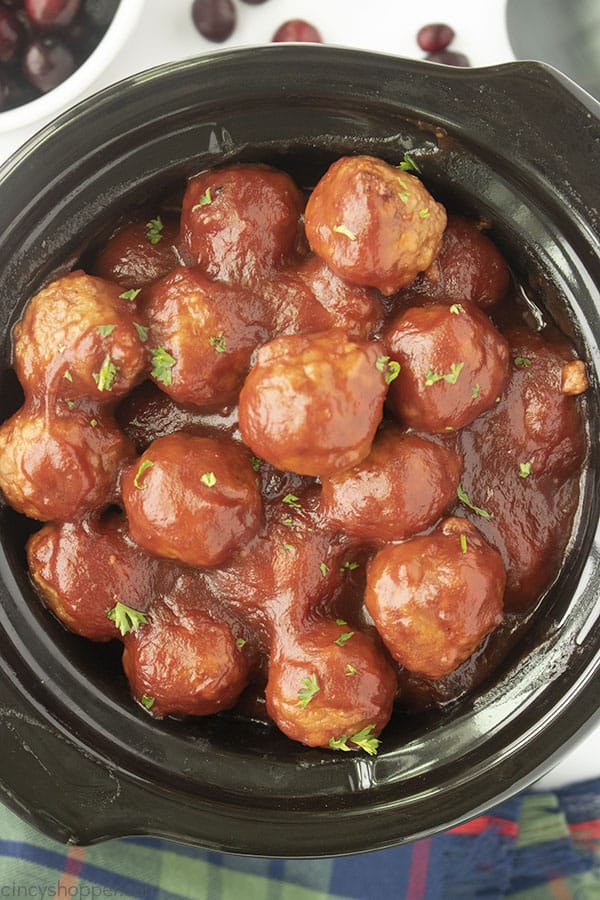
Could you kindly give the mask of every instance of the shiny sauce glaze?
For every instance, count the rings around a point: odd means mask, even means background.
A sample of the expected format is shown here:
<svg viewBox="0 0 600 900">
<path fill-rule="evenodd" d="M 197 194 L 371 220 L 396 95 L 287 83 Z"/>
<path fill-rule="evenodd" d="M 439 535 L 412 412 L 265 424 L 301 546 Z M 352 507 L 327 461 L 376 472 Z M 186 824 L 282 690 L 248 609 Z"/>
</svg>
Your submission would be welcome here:
<svg viewBox="0 0 600 900">
<path fill-rule="evenodd" d="M 587 387 L 584 365 L 556 328 L 536 329 L 505 260 L 479 224 L 445 211 L 405 158 L 402 168 L 358 155 L 335 162 L 307 198 L 287 174 L 263 165 L 240 164 L 206 171 L 188 181 L 181 209 L 126 222 L 85 256 L 83 269 L 59 278 L 33 297 L 14 333 L 15 369 L 25 394 L 24 406 L 0 426 L 0 489 L 13 508 L 45 524 L 28 539 L 27 554 L 32 580 L 43 602 L 67 628 L 91 640 L 123 642 L 123 666 L 134 699 L 153 716 L 200 716 L 224 711 L 271 720 L 292 740 L 333 750 L 375 753 L 390 715 L 444 706 L 481 684 L 503 661 L 559 572 L 575 513 L 587 447 L 579 396 Z"/>
</svg>

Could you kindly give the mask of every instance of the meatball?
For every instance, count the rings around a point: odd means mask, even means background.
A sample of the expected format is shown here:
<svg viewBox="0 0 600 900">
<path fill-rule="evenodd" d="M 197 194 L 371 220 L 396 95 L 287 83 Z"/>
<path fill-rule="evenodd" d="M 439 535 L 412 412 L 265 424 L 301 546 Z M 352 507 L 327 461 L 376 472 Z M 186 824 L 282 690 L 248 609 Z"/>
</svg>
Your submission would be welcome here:
<svg viewBox="0 0 600 900">
<path fill-rule="evenodd" d="M 305 213 L 306 233 L 311 249 L 326 261 L 333 271 L 352 283 L 378 288 L 386 296 L 413 282 L 418 273 L 428 268 L 439 252 L 447 215 L 442 205 L 436 202 L 418 178 L 371 156 L 342 157 L 334 163 L 316 186 L 309 199 Z"/>
<path fill-rule="evenodd" d="M 419 276 L 407 290 L 408 296 L 418 295 L 437 302 L 458 303 L 469 302 L 482 307 L 489 307 L 502 300 L 506 294 L 510 283 L 510 274 L 506 261 L 490 238 L 484 234 L 476 224 L 458 216 L 450 215 L 443 237 L 440 252 L 429 268 Z"/>
<path fill-rule="evenodd" d="M 432 678 L 442 678 L 470 656 L 481 642 L 502 620 L 503 598 L 506 576 L 501 557 L 483 538 L 476 528 L 463 518 L 449 518 L 432 534 L 411 539 L 402 544 L 390 545 L 379 551 L 368 567 L 365 603 L 385 644 L 393 657 L 410 671 Z"/>
<path fill-rule="evenodd" d="M 157 439 L 123 474 L 123 500 L 129 522 L 131 536 L 141 546 L 155 555 L 176 559 L 193 566 L 213 566 L 222 563 L 237 549 L 245 545 L 261 527 L 262 503 L 256 477 L 245 449 L 227 439 L 199 437 L 179 432 Z"/>
<path fill-rule="evenodd" d="M 463 462 L 455 451 L 412 434 L 406 434 L 395 428 L 386 428 L 377 435 L 369 455 L 361 463 L 346 471 L 322 480 L 322 497 L 324 516 L 335 526 L 361 539 L 372 542 L 401 540 L 432 525 L 455 499 Z"/>
<path fill-rule="evenodd" d="M 387 723 L 391 715 L 397 686 L 396 674 L 374 632 L 355 628 L 345 623 L 337 624 L 332 621 L 321 621 L 297 636 L 294 643 L 276 644 L 270 660 L 266 693 L 267 711 L 280 729 L 289 737 L 306 745 L 348 750 L 358 748 L 350 744 L 362 732 L 372 739 Z M 377 745 L 375 741 L 370 752 L 375 752 Z"/>
<path fill-rule="evenodd" d="M 95 259 L 91 273 L 116 282 L 123 288 L 128 289 L 138 289 L 165 276 L 179 264 L 177 246 L 179 227 L 176 221 L 163 220 L 158 217 L 147 222 L 132 222 L 120 228 L 108 240 Z"/>
<path fill-rule="evenodd" d="M 509 363 L 508 344 L 483 312 L 471 305 L 436 305 L 410 308 L 393 320 L 387 328 L 385 338 L 390 353 L 400 364 L 400 374 L 391 386 L 388 399 L 391 410 L 407 425 L 417 430 L 433 433 L 457 429 L 466 425 L 495 403 L 507 382 Z"/>
<path fill-rule="evenodd" d="M 151 601 L 165 587 L 165 566 L 136 547 L 128 537 L 124 517 L 115 514 L 106 520 L 90 521 L 84 527 L 74 523 L 48 524 L 30 538 L 27 545 L 27 556 L 32 579 L 41 598 L 67 628 L 80 635 L 95 641 L 106 641 L 118 636 L 116 624 L 106 613 L 120 603 L 143 614 L 147 612 Z"/>
<path fill-rule="evenodd" d="M 122 663 L 133 694 L 154 716 L 209 715 L 232 707 L 248 682 L 247 655 L 236 641 L 228 625 L 215 621 L 204 610 L 190 609 L 176 616 L 165 604 L 154 609 L 148 623 L 125 635 Z"/>
<path fill-rule="evenodd" d="M 304 197 L 289 175 L 267 166 L 241 164 L 204 172 L 189 181 L 184 197 L 181 218 L 181 236 L 183 251 L 188 253 L 192 263 L 200 265 L 209 278 L 227 282 L 253 284 L 271 275 L 296 255 L 301 239 L 301 217 L 304 207 Z"/>
<path fill-rule="evenodd" d="M 387 358 L 380 356 L 380 345 L 360 341 L 350 341 L 342 329 L 333 329 L 325 332 L 305 336 L 291 335 L 278 338 L 263 346 L 257 353 L 257 360 L 242 389 L 239 402 L 239 424 L 243 440 L 256 454 L 279 468 L 307 475 L 327 476 L 356 464 L 368 455 L 375 432 L 382 417 L 383 402 L 387 388 Z"/>
<path fill-rule="evenodd" d="M 20 513 L 42 521 L 59 520 L 66 521 L 80 517 L 94 510 L 104 508 L 116 499 L 118 479 L 122 467 L 134 454 L 133 446 L 111 417 L 98 413 L 93 416 L 74 409 L 60 414 L 43 414 L 27 404 L 0 427 L 0 487 L 12 507 Z"/>
<path fill-rule="evenodd" d="M 198 268 L 179 268 L 146 291 L 145 309 L 150 331 L 149 337 L 154 363 L 152 377 L 159 386 L 176 401 L 201 406 L 234 403 L 250 365 L 250 358 L 256 347 L 268 338 L 269 317 L 262 298 L 246 290 L 209 281 Z M 160 364 L 166 350 L 168 367 Z"/>
<path fill-rule="evenodd" d="M 26 392 L 42 393 L 49 390 L 65 400 L 91 398 L 98 404 L 114 403 L 142 379 L 146 363 L 143 341 L 136 323 L 135 305 L 120 297 L 121 288 L 113 283 L 77 271 L 53 282 L 31 299 L 21 320 L 15 327 L 15 370 Z"/>
</svg>

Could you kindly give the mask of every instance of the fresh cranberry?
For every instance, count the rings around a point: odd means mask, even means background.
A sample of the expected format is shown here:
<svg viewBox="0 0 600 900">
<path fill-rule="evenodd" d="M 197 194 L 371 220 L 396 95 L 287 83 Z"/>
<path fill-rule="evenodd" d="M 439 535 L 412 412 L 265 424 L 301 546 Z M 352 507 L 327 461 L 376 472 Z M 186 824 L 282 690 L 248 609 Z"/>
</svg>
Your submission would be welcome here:
<svg viewBox="0 0 600 900">
<path fill-rule="evenodd" d="M 425 59 L 434 62 L 449 66 L 460 67 L 470 67 L 470 62 L 467 56 L 459 52 L 448 50 L 442 50 L 428 53 Z"/>
<path fill-rule="evenodd" d="M 436 52 L 446 49 L 454 38 L 455 34 L 454 30 L 446 24 L 440 23 L 433 23 L 422 26 L 417 34 L 417 42 L 420 48 L 426 52 Z"/>
<path fill-rule="evenodd" d="M 16 58 L 24 39 L 24 33 L 15 15 L 7 9 L 0 7 L 0 63 L 10 63 Z"/>
<path fill-rule="evenodd" d="M 220 43 L 226 40 L 233 32 L 236 22 L 236 11 L 232 0 L 194 0 L 192 7 L 192 17 L 195 27 L 202 36 L 211 41 Z"/>
<path fill-rule="evenodd" d="M 298 42 L 323 43 L 322 37 L 317 29 L 309 23 L 299 19 L 287 21 L 280 26 L 272 37 L 272 42 Z"/>
<path fill-rule="evenodd" d="M 46 30 L 60 30 L 70 25 L 79 10 L 81 0 L 25 0 L 25 9 L 30 20 L 35 27 Z"/>
<path fill-rule="evenodd" d="M 45 38 L 41 40 L 32 41 L 26 49 L 22 59 L 22 69 L 27 80 L 34 86 L 44 93 L 53 89 L 65 80 L 75 70 L 75 63 L 73 55 L 67 46 L 58 40 L 51 38 Z"/>
</svg>

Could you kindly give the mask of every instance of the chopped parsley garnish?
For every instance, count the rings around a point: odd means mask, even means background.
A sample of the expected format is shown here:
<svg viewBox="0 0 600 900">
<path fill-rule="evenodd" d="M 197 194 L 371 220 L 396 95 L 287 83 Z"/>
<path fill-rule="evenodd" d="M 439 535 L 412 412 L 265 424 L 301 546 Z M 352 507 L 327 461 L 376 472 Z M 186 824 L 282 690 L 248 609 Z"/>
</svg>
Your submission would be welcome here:
<svg viewBox="0 0 600 900">
<path fill-rule="evenodd" d="M 134 487 L 140 490 L 146 489 L 146 484 L 141 483 L 141 479 L 144 473 L 155 464 L 150 459 L 144 459 L 140 464 L 134 478 Z"/>
<path fill-rule="evenodd" d="M 349 562 L 351 561 L 346 561 L 340 568 L 340 572 L 344 572 L 345 570 L 349 571 L 353 571 L 359 567 L 359 563 L 355 561 Z"/>
<path fill-rule="evenodd" d="M 466 554 L 468 549 L 467 538 L 465 533 L 461 533 L 460 536 L 460 542 L 461 550 L 463 554 Z"/>
<path fill-rule="evenodd" d="M 145 614 L 118 601 L 114 607 L 106 611 L 107 617 L 115 623 L 122 636 L 126 635 L 129 631 L 134 631 L 143 624 L 147 624 L 148 620 Z"/>
<path fill-rule="evenodd" d="M 142 325 L 134 321 L 134 326 L 141 341 L 144 342 L 148 339 L 148 332 L 149 331 L 148 327 Z"/>
<path fill-rule="evenodd" d="M 430 213 L 428 209 L 424 208 L 420 210 L 419 211 L 418 216 L 423 219 L 429 217 Z"/>
<path fill-rule="evenodd" d="M 111 391 L 116 377 L 120 369 L 112 361 L 110 355 L 107 354 L 98 373 L 93 373 L 93 377 L 96 382 L 99 391 Z"/>
<path fill-rule="evenodd" d="M 358 670 L 351 664 L 347 664 L 345 668 L 345 672 L 346 676 L 350 676 L 358 674 Z"/>
<path fill-rule="evenodd" d="M 474 505 L 469 498 L 467 494 L 460 483 L 457 488 L 457 495 L 460 501 L 478 515 L 486 519 L 492 518 L 492 514 L 481 508 Z"/>
<path fill-rule="evenodd" d="M 344 224 L 334 225 L 333 230 L 334 232 L 343 235 L 352 241 L 356 241 L 356 235 L 349 229 Z"/>
<path fill-rule="evenodd" d="M 155 702 L 155 698 L 145 694 L 140 698 L 140 701 L 147 710 L 151 709 Z"/>
<path fill-rule="evenodd" d="M 329 571 L 329 567 L 323 562 L 321 562 L 319 566 L 319 567 L 322 577 L 326 577 Z"/>
<path fill-rule="evenodd" d="M 161 241 L 163 237 L 162 233 L 164 226 L 160 217 L 158 216 L 146 223 L 146 237 L 149 242 L 154 245 Z"/>
<path fill-rule="evenodd" d="M 316 675 L 313 672 L 310 676 L 301 680 L 302 687 L 298 690 L 298 695 L 299 699 L 295 705 L 299 706 L 304 709 L 313 698 L 319 692 L 320 688 L 318 684 Z"/>
<path fill-rule="evenodd" d="M 430 386 L 442 380 L 452 385 L 456 384 L 458 378 L 464 366 L 464 362 L 459 363 L 451 363 L 450 372 L 445 374 L 438 374 L 429 369 L 426 374 L 425 381 L 426 386 Z"/>
<path fill-rule="evenodd" d="M 244 647 L 247 642 L 244 638 L 240 637 L 236 639 L 236 645 L 240 650 Z"/>
<path fill-rule="evenodd" d="M 287 543 L 284 543 L 283 545 L 283 549 L 287 551 L 290 551 L 295 549 L 295 546 L 291 544 Z"/>
<path fill-rule="evenodd" d="M 288 516 L 282 520 L 282 524 L 287 525 L 285 526 L 291 527 L 294 525 L 294 521 L 292 517 Z"/>
<path fill-rule="evenodd" d="M 93 428 L 97 427 L 98 423 L 97 419 L 93 418 L 90 420 L 90 424 Z"/>
<path fill-rule="evenodd" d="M 172 374 L 171 369 L 176 364 L 176 360 L 166 351 L 164 347 L 159 347 L 151 350 L 153 367 L 152 365 L 151 375 L 158 381 L 168 386 L 172 384 Z"/>
<path fill-rule="evenodd" d="M 407 191 L 401 191 L 403 192 L 399 192 L 399 198 L 405 205 L 408 201 L 409 197 L 409 192 Z M 400 183 L 404 186 L 402 182 Z"/>
<path fill-rule="evenodd" d="M 410 156 L 408 151 L 404 153 L 403 161 L 396 167 L 404 171 L 412 171 L 421 172 L 417 165 Z"/>
<path fill-rule="evenodd" d="M 459 303 L 455 303 L 450 306 L 449 310 L 451 314 L 458 315 L 463 314 L 465 311 L 463 306 Z"/>
<path fill-rule="evenodd" d="M 472 391 L 472 399 L 476 399 L 479 397 L 480 389 L 480 385 L 481 384 L 477 383 L 473 386 Z"/>
<path fill-rule="evenodd" d="M 134 301 L 141 292 L 141 287 L 136 289 L 131 289 L 124 292 L 119 295 L 119 298 L 130 301 Z"/>
<path fill-rule="evenodd" d="M 213 472 L 205 472 L 201 477 L 202 483 L 209 487 L 213 487 L 217 482 L 217 478 Z"/>
<path fill-rule="evenodd" d="M 528 477 L 531 473 L 532 463 L 533 462 L 529 461 L 525 463 L 519 463 L 519 477 L 524 478 Z"/>
<path fill-rule="evenodd" d="M 336 644 L 342 648 L 351 638 L 355 633 L 351 631 L 347 632 L 341 634 L 334 642 Z"/>
<path fill-rule="evenodd" d="M 378 747 L 381 741 L 371 733 L 375 726 L 371 724 L 367 726 L 349 738 L 345 735 L 338 738 L 332 737 L 329 742 L 329 748 L 336 750 L 348 751 L 352 749 L 348 744 L 348 741 L 358 746 L 370 755 L 376 755 Z"/>
<path fill-rule="evenodd" d="M 58 345 L 57 350 L 60 354 L 64 353 L 66 349 L 66 345 L 62 343 Z"/>
<path fill-rule="evenodd" d="M 209 185 L 204 193 L 200 198 L 199 202 L 192 207 L 192 212 L 204 206 L 211 204 L 212 200 L 211 193 L 211 189 Z"/>
<path fill-rule="evenodd" d="M 260 470 L 261 464 L 261 459 L 253 455 L 251 458 L 251 464 L 254 471 L 257 472 Z"/>
<path fill-rule="evenodd" d="M 222 332 L 216 336 L 211 336 L 209 339 L 209 344 L 219 353 L 225 353 L 227 348 L 226 343 L 226 339 Z"/>
<path fill-rule="evenodd" d="M 346 625 L 348 624 L 347 621 L 341 618 L 337 618 L 335 621 L 335 624 L 340 626 L 342 625 Z"/>
<path fill-rule="evenodd" d="M 286 504 L 293 509 L 301 509 L 301 504 L 298 497 L 291 493 L 289 493 L 283 498 L 282 502 Z"/>
<path fill-rule="evenodd" d="M 65 371 L 63 378 L 70 382 L 74 381 L 73 380 L 73 377 L 70 371 L 69 370 Z"/>
<path fill-rule="evenodd" d="M 390 357 L 381 355 L 377 359 L 375 365 L 378 371 L 385 373 L 384 376 L 385 383 L 389 385 L 392 382 L 398 377 L 401 368 L 398 362 L 390 359 Z"/>
<path fill-rule="evenodd" d="M 69 410 L 72 410 L 75 406 L 75 401 L 69 399 L 65 401 L 67 406 Z"/>
<path fill-rule="evenodd" d="M 515 366 L 527 368 L 531 366 L 531 359 L 524 357 L 519 356 L 514 358 L 514 362 Z"/>
<path fill-rule="evenodd" d="M 97 327 L 97 331 L 102 337 L 106 337 L 110 335 L 115 329 L 116 325 L 112 324 L 105 325 L 101 325 Z"/>
</svg>

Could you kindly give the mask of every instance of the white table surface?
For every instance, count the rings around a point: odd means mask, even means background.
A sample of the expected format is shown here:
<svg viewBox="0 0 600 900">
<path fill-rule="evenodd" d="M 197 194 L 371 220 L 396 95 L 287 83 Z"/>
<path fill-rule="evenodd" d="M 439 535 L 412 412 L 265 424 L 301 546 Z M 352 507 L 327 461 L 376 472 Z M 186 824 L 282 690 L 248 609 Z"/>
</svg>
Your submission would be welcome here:
<svg viewBox="0 0 600 900">
<path fill-rule="evenodd" d="M 210 44 L 196 32 L 190 18 L 191 0 L 145 0 L 145 6 L 136 31 L 102 77 L 98 79 L 82 97 L 138 71 L 165 62 L 195 55 L 224 46 L 268 43 L 277 27 L 288 19 L 302 18 L 314 24 L 328 43 L 389 52 L 406 57 L 419 58 L 423 56 L 416 43 L 415 36 L 420 26 L 429 22 L 446 22 L 454 28 L 456 36 L 451 48 L 466 54 L 473 65 L 481 66 L 507 62 L 514 59 L 505 27 L 505 0 L 456 0 L 450 5 L 447 0 L 421 0 L 417 3 L 402 3 L 383 0 L 269 0 L 261 5 L 251 6 L 235 0 L 238 12 L 238 25 L 232 37 L 223 45 Z M 551 788 L 600 775 L 600 724 L 548 774 L 537 783 L 540 788 Z M 0 132 L 0 162 L 5 159 L 46 122 L 41 121 L 32 126 L 7 133 Z"/>
</svg>

